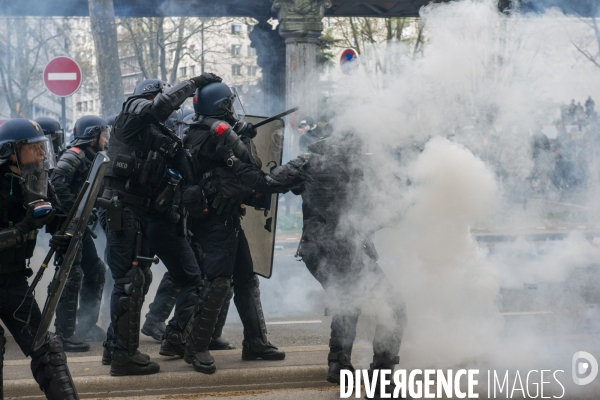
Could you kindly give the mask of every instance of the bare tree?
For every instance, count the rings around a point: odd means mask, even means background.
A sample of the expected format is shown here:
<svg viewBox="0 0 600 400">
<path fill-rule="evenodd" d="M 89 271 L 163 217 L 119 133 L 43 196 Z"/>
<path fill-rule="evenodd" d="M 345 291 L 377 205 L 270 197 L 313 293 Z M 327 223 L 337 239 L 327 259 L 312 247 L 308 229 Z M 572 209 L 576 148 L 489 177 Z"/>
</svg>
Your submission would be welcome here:
<svg viewBox="0 0 600 400">
<path fill-rule="evenodd" d="M 121 108 L 123 99 L 123 88 L 119 58 L 116 27 L 113 0 L 88 0 L 91 28 L 95 46 L 96 62 L 102 115 L 111 115 L 119 112 Z"/>
<path fill-rule="evenodd" d="M 582 55 L 596 66 L 600 68 L 600 29 L 598 25 L 596 17 L 588 18 L 581 18 L 581 20 L 591 28 L 593 32 L 593 38 L 594 36 L 593 44 L 588 47 L 595 48 L 597 47 L 597 51 L 589 49 L 585 44 L 572 41 L 573 44 L 577 50 Z"/>
<path fill-rule="evenodd" d="M 63 19 L 21 18 L 1 18 L 0 23 L 0 78 L 3 90 L 10 112 L 11 118 L 31 116 L 31 106 L 36 98 L 46 92 L 45 88 L 41 79 L 43 68 L 54 55 L 66 53 L 68 46 L 68 26 Z"/>
<path fill-rule="evenodd" d="M 152 18 L 129 18 L 120 20 L 123 31 L 120 37 L 122 53 L 133 52 L 136 65 L 131 65 L 127 67 L 139 68 L 144 79 L 159 78 L 172 84 L 176 82 L 179 65 L 185 57 L 198 62 L 203 66 L 205 58 L 218 52 L 221 60 L 231 57 L 231 49 L 225 49 L 218 38 L 223 32 L 224 27 L 231 25 L 232 20 L 225 18 L 198 18 L 186 17 L 176 18 L 154 17 Z"/>
</svg>

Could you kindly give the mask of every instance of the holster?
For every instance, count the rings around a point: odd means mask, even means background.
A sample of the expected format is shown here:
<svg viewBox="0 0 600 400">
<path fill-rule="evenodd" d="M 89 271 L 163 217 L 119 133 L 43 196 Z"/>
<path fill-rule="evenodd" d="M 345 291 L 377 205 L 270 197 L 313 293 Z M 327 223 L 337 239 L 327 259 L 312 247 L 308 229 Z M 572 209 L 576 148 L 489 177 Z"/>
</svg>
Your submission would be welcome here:
<svg viewBox="0 0 600 400">
<path fill-rule="evenodd" d="M 106 223 L 108 232 L 115 232 L 124 230 L 125 227 L 123 221 L 123 206 L 121 202 L 116 195 L 109 202 L 106 214 Z"/>
</svg>

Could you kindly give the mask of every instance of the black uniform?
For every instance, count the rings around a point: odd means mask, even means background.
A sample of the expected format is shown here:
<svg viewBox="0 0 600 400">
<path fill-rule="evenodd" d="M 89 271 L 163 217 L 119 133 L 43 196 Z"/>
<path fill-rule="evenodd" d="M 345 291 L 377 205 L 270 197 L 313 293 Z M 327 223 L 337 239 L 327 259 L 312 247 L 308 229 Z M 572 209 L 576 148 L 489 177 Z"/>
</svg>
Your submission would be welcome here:
<svg viewBox="0 0 600 400">
<path fill-rule="evenodd" d="M 154 300 L 149 306 L 149 311 L 146 315 L 146 319 L 141 331 L 144 334 L 153 337 L 155 340 L 162 341 L 166 329 L 165 322 L 170 315 L 175 305 L 176 299 L 182 289 L 176 285 L 168 271 L 163 276 L 156 292 Z M 233 294 L 233 287 L 225 300 L 220 312 L 213 334 L 209 350 L 219 350 L 236 349 L 228 341 L 221 337 L 224 325 L 225 325 L 230 304 Z M 202 266 L 201 261 L 198 262 Z"/>
<path fill-rule="evenodd" d="M 318 154 L 302 155 L 285 165 L 276 168 L 269 174 L 264 173 L 254 166 L 235 159 L 231 169 L 242 181 L 251 185 L 257 192 L 268 193 L 291 191 L 302 195 L 303 231 L 298 253 L 302 258 L 311 274 L 318 280 L 335 304 L 332 308 L 330 351 L 328 358 L 330 365 L 328 380 L 339 383 L 339 369 L 352 369 L 350 360 L 361 304 L 357 302 L 358 294 L 365 293 L 375 301 L 385 317 L 378 321 L 373 342 L 374 354 L 372 368 L 391 368 L 398 363 L 398 354 L 405 321 L 405 311 L 377 263 L 377 255 L 369 233 L 362 227 L 345 218 L 345 212 L 358 191 L 367 164 L 364 157 L 357 155 L 355 150 L 334 145 L 334 139 L 324 139 L 310 146 L 309 151 Z M 344 228 L 339 228 L 343 221 Z"/>
<path fill-rule="evenodd" d="M 77 327 L 77 332 L 85 338 L 97 336 L 97 331 L 101 331 L 97 324 L 105 279 L 106 267 L 103 261 L 99 257 L 93 239 L 89 233 L 85 233 L 57 307 L 55 320 L 56 332 L 62 339 L 66 351 L 85 351 L 89 349 L 89 345 L 83 342 L 74 334 Z M 85 145 L 68 148 L 61 156 L 52 174 L 52 183 L 66 213 L 70 211 L 82 186 L 85 182 L 94 159 L 95 155 L 87 149 Z M 80 299 L 79 310 L 77 308 L 79 295 Z M 76 315 L 78 322 L 76 327 Z"/>
<path fill-rule="evenodd" d="M 175 204 L 177 192 L 160 207 L 156 201 L 159 193 L 173 188 L 166 182 L 167 168 L 177 168 L 174 161 L 178 147 L 177 141 L 162 123 L 196 88 L 192 81 L 185 81 L 160 94 L 152 101 L 142 96 L 132 96 L 124 103 L 122 111 L 115 120 L 114 130 L 109 143 L 108 155 L 112 162 L 105 176 L 104 187 L 100 201 L 103 209 L 99 216 L 107 235 L 107 261 L 115 282 L 111 300 L 111 325 L 108 336 L 107 354 L 112 349 L 111 375 L 147 374 L 158 372 L 158 364 L 150 362 L 148 357 L 138 352 L 141 308 L 152 278 L 149 261 L 136 261 L 136 255 L 148 257 L 158 255 L 181 290 L 177 300 L 174 317 L 169 323 L 169 327 L 180 334 L 182 341 L 192 316 L 201 280 L 200 269 L 180 226 L 182 220 Z"/>
<path fill-rule="evenodd" d="M 250 187 L 241 183 L 231 172 L 219 155 L 215 152 L 216 144 L 211 139 L 211 128 L 222 123 L 229 127 L 224 121 L 210 117 L 201 117 L 191 124 L 184 142 L 185 147 L 192 153 L 194 183 L 183 194 L 183 200 L 190 214 L 190 228 L 193 234 L 192 238 L 194 249 L 198 255 L 207 281 L 212 282 L 233 278 L 234 302 L 244 326 L 243 359 L 283 359 L 286 354 L 269 343 L 260 299 L 259 280 L 253 271 L 253 265 L 248 242 L 240 225 L 241 205 L 248 196 L 252 197 L 252 191 Z M 250 137 L 242 137 L 247 153 L 253 153 L 253 148 Z M 207 345 L 207 337 L 195 339 Z"/>
<path fill-rule="evenodd" d="M 48 399 L 61 400 L 78 398 L 67 364 L 60 339 L 51 333 L 47 333 L 46 342 L 34 355 L 32 352 L 33 344 L 41 319 L 40 309 L 32 294 L 25 296 L 29 288 L 27 278 L 32 275 L 32 271 L 28 266 L 28 259 L 32 257 L 36 242 L 37 230 L 25 231 L 18 225 L 26 216 L 26 207 L 21 188 L 16 178 L 6 175 L 12 173 L 6 163 L 0 166 L 0 208 L 1 212 L 0 225 L 0 318 L 11 333 L 24 354 L 32 357 L 31 366 L 33 375 Z M 5 342 L 4 329 L 0 326 L 0 368 L 3 361 Z M 29 329 L 23 329 L 30 313 Z M 0 388 L 0 398 L 2 398 L 1 387 Z M 18 313 L 14 314 L 18 307 Z"/>
</svg>

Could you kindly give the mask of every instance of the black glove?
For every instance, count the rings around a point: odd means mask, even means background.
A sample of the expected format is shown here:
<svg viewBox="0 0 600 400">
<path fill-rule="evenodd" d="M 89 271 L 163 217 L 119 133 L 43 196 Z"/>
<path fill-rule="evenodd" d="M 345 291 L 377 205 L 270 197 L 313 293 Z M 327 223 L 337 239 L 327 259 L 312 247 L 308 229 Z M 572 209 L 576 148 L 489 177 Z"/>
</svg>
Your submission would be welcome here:
<svg viewBox="0 0 600 400">
<path fill-rule="evenodd" d="M 53 209 L 51 212 L 44 216 L 38 217 L 37 218 L 33 216 L 33 212 L 37 204 L 32 204 L 28 206 L 26 214 L 23 220 L 15 225 L 15 228 L 19 230 L 23 235 L 37 229 L 41 228 L 53 220 L 56 214 L 56 210 Z"/>
<path fill-rule="evenodd" d="M 196 86 L 196 88 L 201 88 L 205 86 L 210 83 L 218 82 L 222 82 L 222 78 L 214 74 L 206 72 L 205 72 L 198 76 L 194 77 L 190 79 Z"/>
<path fill-rule="evenodd" d="M 156 135 L 153 141 L 152 149 L 159 152 L 164 155 L 173 156 L 176 154 L 177 150 L 181 147 L 180 143 L 165 135 Z"/>
<path fill-rule="evenodd" d="M 55 233 L 51 238 L 49 243 L 51 248 L 55 250 L 56 254 L 61 255 L 67 252 L 72 236 L 64 235 L 59 233 Z"/>
<path fill-rule="evenodd" d="M 219 142 L 216 147 L 216 152 L 219 157 L 224 161 L 226 161 L 234 155 L 231 146 L 223 142 Z"/>
<path fill-rule="evenodd" d="M 241 136 L 246 136 L 252 139 L 257 135 L 257 131 L 256 130 L 252 124 L 241 120 L 239 120 L 234 126 L 234 130 Z"/>
<path fill-rule="evenodd" d="M 88 219 L 88 223 L 86 223 L 90 226 L 93 226 L 98 220 L 97 209 L 95 208 L 93 208 Z"/>
</svg>

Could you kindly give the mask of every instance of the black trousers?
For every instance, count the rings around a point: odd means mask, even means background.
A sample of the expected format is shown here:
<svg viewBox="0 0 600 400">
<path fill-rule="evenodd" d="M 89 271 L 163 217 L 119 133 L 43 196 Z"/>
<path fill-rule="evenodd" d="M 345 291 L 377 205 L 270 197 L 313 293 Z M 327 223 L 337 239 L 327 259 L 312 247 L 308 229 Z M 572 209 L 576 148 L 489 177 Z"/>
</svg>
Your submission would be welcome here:
<svg viewBox="0 0 600 400">
<path fill-rule="evenodd" d="M 357 322 L 363 306 L 367 301 L 377 305 L 377 322 L 375 336 L 373 341 L 374 359 L 386 364 L 395 364 L 406 322 L 406 317 L 404 304 L 400 296 L 389 283 L 384 272 L 376 262 L 364 252 L 363 247 L 349 241 L 333 240 L 324 237 L 320 240 L 315 240 L 302 243 L 300 253 L 307 268 L 323 287 L 331 303 L 329 307 L 332 313 L 331 336 L 330 347 L 332 353 L 343 350 L 350 352 L 355 339 Z"/>
<path fill-rule="evenodd" d="M 11 274 L 0 275 L 0 318 L 7 328 L 11 333 L 25 356 L 30 356 L 33 348 L 33 344 L 37 330 L 41 321 L 41 311 L 35 299 L 31 294 L 24 298 L 27 292 L 29 285 L 25 275 Z M 31 366 L 33 377 L 40 386 L 47 387 L 49 382 L 44 373 L 45 365 L 40 358 L 32 359 Z M 24 329 L 27 318 L 31 309 L 31 317 L 28 329 Z M 14 317 L 13 315 L 23 300 L 25 300 Z M 0 325 L 0 336 L 4 336 L 4 330 Z"/>
<path fill-rule="evenodd" d="M 133 209 L 128 209 L 126 213 L 131 213 L 132 223 L 126 228 L 120 231 L 106 233 L 107 239 L 106 258 L 115 283 L 111 296 L 111 315 L 115 315 L 117 311 L 117 301 L 127 296 L 124 285 L 118 282 L 132 269 L 135 256 L 137 233 L 141 233 L 141 244 L 140 255 L 147 257 L 152 257 L 156 255 L 162 260 L 174 281 L 182 290 L 176 301 L 176 310 L 185 300 L 187 296 L 201 285 L 201 275 L 199 267 L 193 252 L 185 237 L 179 236 L 176 225 L 168 221 L 165 216 L 155 215 L 146 215 Z M 99 216 L 100 221 L 106 232 L 106 216 L 103 211 Z M 112 337 L 110 328 L 107 335 L 116 349 L 121 349 Z M 150 268 L 148 262 L 139 263 L 141 270 Z"/>
<path fill-rule="evenodd" d="M 190 228 L 193 234 L 192 241 L 201 253 L 202 268 L 207 280 L 211 281 L 219 277 L 233 277 L 233 285 L 242 285 L 255 277 L 253 270 L 253 263 L 247 239 L 244 232 L 241 228 L 239 218 L 230 216 L 225 218 L 213 215 L 202 221 L 194 221 Z"/>
</svg>

